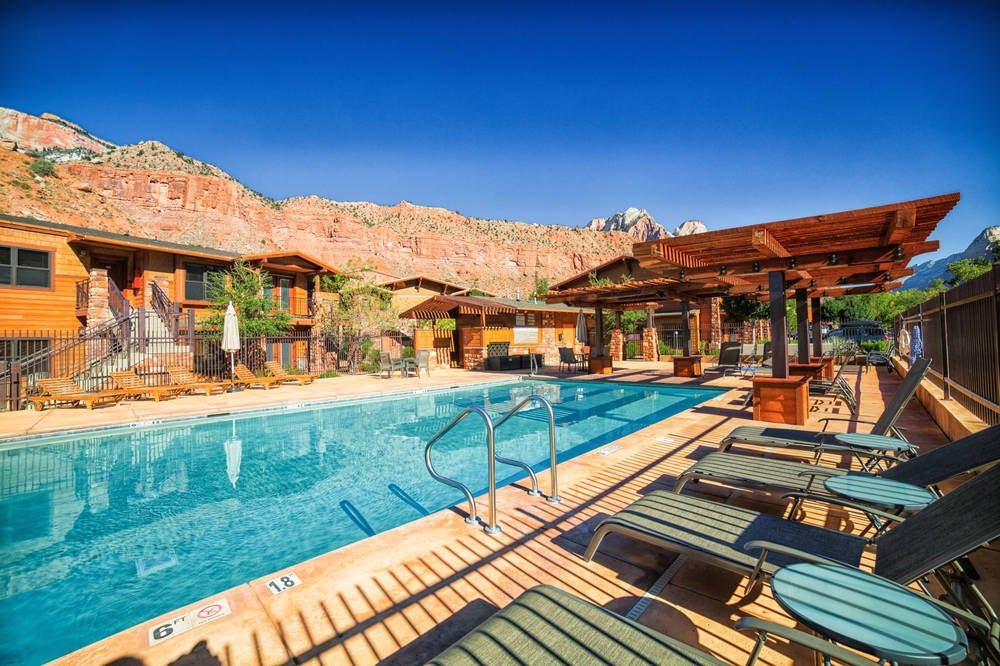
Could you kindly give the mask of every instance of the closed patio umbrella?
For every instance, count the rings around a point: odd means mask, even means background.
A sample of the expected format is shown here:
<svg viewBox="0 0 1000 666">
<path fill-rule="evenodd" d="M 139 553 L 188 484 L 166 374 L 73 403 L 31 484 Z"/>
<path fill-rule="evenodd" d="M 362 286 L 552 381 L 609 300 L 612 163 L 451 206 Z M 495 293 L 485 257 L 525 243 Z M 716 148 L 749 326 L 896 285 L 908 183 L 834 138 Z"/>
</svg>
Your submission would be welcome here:
<svg viewBox="0 0 1000 666">
<path fill-rule="evenodd" d="M 230 354 L 231 366 L 231 374 L 232 384 L 228 391 L 231 392 L 239 390 L 235 384 L 235 368 L 234 355 L 241 347 L 239 335 L 238 318 L 234 306 L 230 300 L 225 314 L 222 334 L 221 349 Z"/>
<path fill-rule="evenodd" d="M 239 476 L 242 456 L 242 442 L 237 437 L 236 433 L 235 420 L 232 421 L 232 436 L 224 444 L 226 460 L 226 467 L 227 475 L 234 489 Z"/>
<path fill-rule="evenodd" d="M 586 324 L 582 309 L 579 309 L 576 325 L 576 337 L 577 341 L 584 345 L 588 345 L 588 340 Z"/>
</svg>

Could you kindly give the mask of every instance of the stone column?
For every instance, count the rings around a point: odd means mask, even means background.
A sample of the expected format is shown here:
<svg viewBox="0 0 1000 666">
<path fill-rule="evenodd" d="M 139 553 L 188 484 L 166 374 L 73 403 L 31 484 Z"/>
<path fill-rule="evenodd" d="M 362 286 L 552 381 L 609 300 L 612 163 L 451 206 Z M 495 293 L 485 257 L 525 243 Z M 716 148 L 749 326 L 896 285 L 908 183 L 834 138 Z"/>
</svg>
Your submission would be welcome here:
<svg viewBox="0 0 1000 666">
<path fill-rule="evenodd" d="M 644 327 L 642 337 L 642 352 L 644 361 L 658 361 L 658 345 L 656 329 L 651 327 Z"/>
<path fill-rule="evenodd" d="M 609 354 L 612 361 L 619 361 L 623 360 L 623 353 L 624 337 L 620 327 L 610 331 Z"/>
</svg>

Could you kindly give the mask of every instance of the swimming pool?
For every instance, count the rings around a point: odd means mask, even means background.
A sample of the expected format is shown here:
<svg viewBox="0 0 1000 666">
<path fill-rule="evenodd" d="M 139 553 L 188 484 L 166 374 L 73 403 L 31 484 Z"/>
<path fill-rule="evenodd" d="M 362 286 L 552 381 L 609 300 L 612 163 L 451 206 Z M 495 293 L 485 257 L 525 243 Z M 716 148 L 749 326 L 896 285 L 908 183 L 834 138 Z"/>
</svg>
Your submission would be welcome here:
<svg viewBox="0 0 1000 666">
<path fill-rule="evenodd" d="M 636 386 L 611 382 L 518 381 L 261 412 L 169 422 L 158 426 L 110 429 L 19 441 L 0 449 L 0 627 L 0 663 L 40 663 L 181 606 L 464 501 L 461 492 L 430 479 L 423 462 L 425 442 L 464 407 L 477 405 L 497 416 L 534 391 L 552 400 L 560 461 L 582 454 L 720 394 L 720 389 Z M 435 445 L 434 462 L 438 470 L 467 484 L 477 496 L 487 489 L 483 422 L 470 417 Z M 539 406 L 521 411 L 496 431 L 497 454 L 527 461 L 537 469 L 548 468 L 548 412 Z M 498 486 L 525 476 L 521 469 L 497 464 Z"/>
</svg>

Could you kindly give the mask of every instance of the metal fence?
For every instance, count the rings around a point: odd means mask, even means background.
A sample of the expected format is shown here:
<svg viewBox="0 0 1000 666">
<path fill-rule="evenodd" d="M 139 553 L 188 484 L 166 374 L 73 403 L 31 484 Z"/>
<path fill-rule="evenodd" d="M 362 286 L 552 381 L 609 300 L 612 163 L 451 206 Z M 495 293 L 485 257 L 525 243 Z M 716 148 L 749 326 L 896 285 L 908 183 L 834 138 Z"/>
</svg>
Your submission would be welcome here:
<svg viewBox="0 0 1000 666">
<path fill-rule="evenodd" d="M 0 411 L 21 409 L 29 404 L 25 397 L 41 392 L 37 380 L 52 377 L 71 377 L 82 390 L 113 388 L 110 371 L 134 369 L 148 385 L 170 384 L 166 366 L 179 365 L 211 378 L 226 378 L 230 376 L 231 358 L 220 349 L 219 335 L 209 332 L 192 330 L 187 316 L 172 317 L 166 322 L 154 311 L 140 308 L 132 311 L 125 320 L 111 322 L 91 331 L 0 331 Z M 284 366 L 303 372 L 365 372 L 369 370 L 364 363 L 350 363 L 340 341 L 334 337 L 318 336 L 309 331 L 295 331 L 284 335 L 272 336 L 241 336 L 241 348 L 233 360 L 247 365 L 252 371 L 263 372 L 265 361 L 277 360 Z M 407 341 L 394 336 L 375 337 L 363 347 L 376 350 L 396 348 Z"/>
<path fill-rule="evenodd" d="M 1000 423 L 1000 264 L 994 264 L 993 269 L 979 277 L 951 289 L 903 313 L 896 322 L 897 339 L 900 330 L 905 330 L 910 338 L 910 347 L 904 355 L 909 360 L 918 337 L 922 348 L 922 355 L 932 359 L 929 378 L 943 390 L 946 399 L 953 399 L 987 424 Z"/>
</svg>

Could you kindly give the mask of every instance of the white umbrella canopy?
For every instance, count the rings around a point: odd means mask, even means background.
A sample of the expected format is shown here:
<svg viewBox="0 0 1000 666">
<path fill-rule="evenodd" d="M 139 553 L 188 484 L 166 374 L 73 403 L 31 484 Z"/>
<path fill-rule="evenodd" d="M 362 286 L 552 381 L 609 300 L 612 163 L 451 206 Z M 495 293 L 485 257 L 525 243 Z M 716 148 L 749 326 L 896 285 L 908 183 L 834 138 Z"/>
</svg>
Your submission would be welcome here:
<svg viewBox="0 0 1000 666">
<path fill-rule="evenodd" d="M 241 348 L 239 333 L 238 317 L 231 300 L 228 305 L 224 318 L 221 346 L 222 350 L 230 353 L 231 367 L 231 376 L 232 384 L 229 390 L 231 392 L 237 390 L 235 383 L 235 367 L 234 354 Z"/>
</svg>

